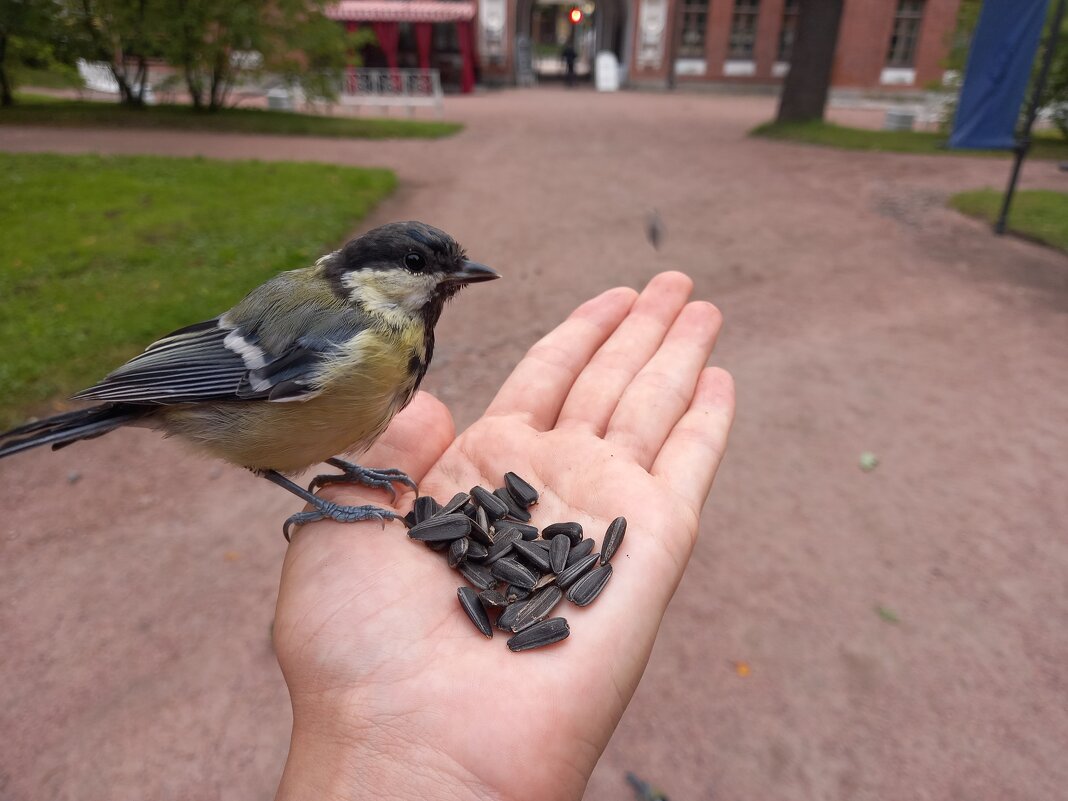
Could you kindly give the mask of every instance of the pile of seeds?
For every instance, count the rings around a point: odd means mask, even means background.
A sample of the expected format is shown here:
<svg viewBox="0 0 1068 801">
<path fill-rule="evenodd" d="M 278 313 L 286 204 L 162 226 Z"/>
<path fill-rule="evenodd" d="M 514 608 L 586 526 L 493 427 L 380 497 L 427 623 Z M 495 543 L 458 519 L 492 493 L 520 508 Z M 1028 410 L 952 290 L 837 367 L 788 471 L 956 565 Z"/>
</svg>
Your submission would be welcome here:
<svg viewBox="0 0 1068 801">
<path fill-rule="evenodd" d="M 605 533 L 602 550 L 596 553 L 594 540 L 584 537 L 581 524 L 574 522 L 553 523 L 540 530 L 531 523 L 529 508 L 538 502 L 538 492 L 527 482 L 511 471 L 504 475 L 505 486 L 491 491 L 479 486 L 457 494 L 444 506 L 430 496 L 417 497 L 412 511 L 404 518 L 410 537 L 445 555 L 450 566 L 458 570 L 470 585 L 458 588 L 459 603 L 476 627 L 487 637 L 493 637 L 493 627 L 512 634 L 506 645 L 516 652 L 552 644 L 568 637 L 570 630 L 566 618 L 548 616 L 564 597 L 579 606 L 586 606 L 596 599 L 612 576 L 611 559 L 621 544 L 627 527 L 624 517 L 615 518 Z M 490 612 L 496 613 L 496 622 L 491 625 Z"/>
</svg>

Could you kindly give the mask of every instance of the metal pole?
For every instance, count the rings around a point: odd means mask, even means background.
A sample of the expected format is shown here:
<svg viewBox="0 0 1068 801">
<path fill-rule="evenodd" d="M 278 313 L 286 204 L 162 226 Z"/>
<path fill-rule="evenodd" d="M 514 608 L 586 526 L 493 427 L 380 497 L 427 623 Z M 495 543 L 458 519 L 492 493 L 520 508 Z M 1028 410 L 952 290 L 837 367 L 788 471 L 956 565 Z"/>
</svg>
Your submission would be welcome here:
<svg viewBox="0 0 1068 801">
<path fill-rule="evenodd" d="M 1056 49 L 1067 0 L 1059 0 L 1052 22 L 1049 35 L 1046 42 L 1039 74 L 1031 97 L 1025 122 L 1014 150 L 1014 163 L 999 215 L 994 227 L 995 233 L 1000 235 L 1005 232 L 1009 212 L 1024 159 L 1031 146 L 1031 130 L 1036 117 L 1051 66 L 1053 56 Z"/>
</svg>

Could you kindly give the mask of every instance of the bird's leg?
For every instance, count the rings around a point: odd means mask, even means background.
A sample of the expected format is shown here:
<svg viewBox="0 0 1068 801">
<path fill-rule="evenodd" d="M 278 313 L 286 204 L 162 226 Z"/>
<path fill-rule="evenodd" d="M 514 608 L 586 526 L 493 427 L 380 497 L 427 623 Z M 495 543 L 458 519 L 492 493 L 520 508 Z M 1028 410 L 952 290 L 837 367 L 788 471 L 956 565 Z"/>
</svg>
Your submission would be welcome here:
<svg viewBox="0 0 1068 801">
<path fill-rule="evenodd" d="M 264 478 L 289 491 L 311 504 L 314 508 L 310 510 L 297 513 L 289 517 L 283 525 L 283 534 L 287 542 L 291 539 L 291 527 L 328 518 L 343 523 L 371 520 L 383 521 L 400 517 L 395 512 L 371 505 L 351 506 L 342 505 L 320 498 L 274 470 L 259 471 Z"/>
<path fill-rule="evenodd" d="M 396 500 L 396 492 L 393 486 L 393 482 L 402 483 L 414 490 L 418 490 L 415 482 L 402 471 L 395 469 L 382 469 L 362 467 L 338 458 L 330 458 L 325 462 L 343 471 L 341 475 L 331 474 L 317 475 L 309 485 L 309 490 L 313 491 L 319 487 L 333 483 L 359 483 L 368 487 L 388 490 L 391 494 L 392 499 Z"/>
</svg>

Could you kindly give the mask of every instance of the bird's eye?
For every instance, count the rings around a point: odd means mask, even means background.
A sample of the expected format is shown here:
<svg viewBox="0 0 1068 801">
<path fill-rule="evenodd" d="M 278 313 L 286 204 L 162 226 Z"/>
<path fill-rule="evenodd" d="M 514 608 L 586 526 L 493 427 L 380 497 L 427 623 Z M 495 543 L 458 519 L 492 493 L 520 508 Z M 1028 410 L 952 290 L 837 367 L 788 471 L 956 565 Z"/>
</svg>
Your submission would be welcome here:
<svg viewBox="0 0 1068 801">
<path fill-rule="evenodd" d="M 416 252 L 412 252 L 407 254 L 404 258 L 405 267 L 412 271 L 420 271 L 424 269 L 426 265 L 425 259 L 422 254 Z"/>
</svg>

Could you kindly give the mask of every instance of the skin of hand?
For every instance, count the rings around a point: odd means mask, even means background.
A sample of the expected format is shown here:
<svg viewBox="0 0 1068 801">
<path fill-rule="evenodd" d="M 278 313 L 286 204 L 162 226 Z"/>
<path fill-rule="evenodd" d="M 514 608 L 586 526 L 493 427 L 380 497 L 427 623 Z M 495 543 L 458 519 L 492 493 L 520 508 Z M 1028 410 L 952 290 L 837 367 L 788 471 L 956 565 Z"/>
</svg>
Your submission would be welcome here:
<svg viewBox="0 0 1068 801">
<path fill-rule="evenodd" d="M 470 624 L 455 596 L 462 579 L 440 556 L 409 540 L 402 525 L 314 523 L 297 531 L 284 562 L 274 632 L 277 655 L 290 691 L 294 716 L 291 746 L 278 799 L 579 799 L 645 668 L 661 620 L 695 545 L 700 514 L 725 447 L 735 405 L 730 374 L 707 364 L 722 321 L 712 304 L 688 301 L 693 282 L 680 272 L 657 275 L 640 295 L 627 288 L 612 289 L 582 305 L 527 353 L 479 421 L 457 437 L 445 406 L 422 392 L 361 462 L 403 469 L 419 483 L 421 492 L 444 500 L 475 485 L 502 486 L 504 471 L 516 471 L 542 493 L 532 522 L 578 521 L 598 543 L 612 518 L 627 516 L 627 535 L 613 562 L 615 574 L 597 601 L 583 609 L 563 600 L 553 613 L 569 618 L 571 637 L 548 648 L 517 654 L 508 651 L 499 630 L 489 642 Z M 383 503 L 384 492 L 335 485 L 322 493 L 343 503 Z M 414 497 L 410 492 L 396 500 L 397 511 L 409 510 Z"/>
</svg>

